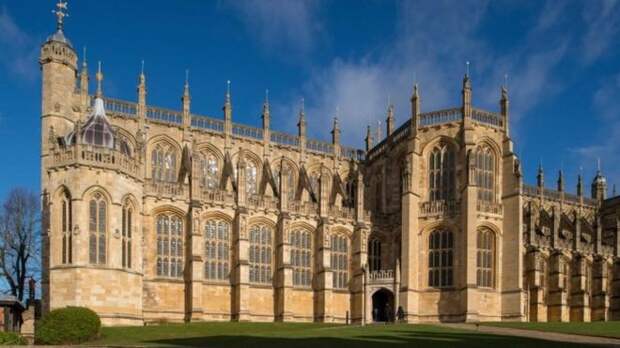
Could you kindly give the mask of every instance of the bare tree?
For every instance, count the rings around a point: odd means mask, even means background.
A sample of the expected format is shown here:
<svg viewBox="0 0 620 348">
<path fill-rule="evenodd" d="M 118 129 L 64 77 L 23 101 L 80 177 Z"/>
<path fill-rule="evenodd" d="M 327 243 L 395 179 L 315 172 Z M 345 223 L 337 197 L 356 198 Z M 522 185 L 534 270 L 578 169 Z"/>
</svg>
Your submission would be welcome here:
<svg viewBox="0 0 620 348">
<path fill-rule="evenodd" d="M 23 301 L 27 291 L 28 280 L 38 274 L 39 268 L 38 262 L 40 253 L 40 235 L 39 231 L 40 213 L 38 197 L 31 191 L 21 188 L 16 188 L 10 191 L 0 211 L 0 269 L 1 275 L 8 285 L 8 291 L 19 300 Z"/>
</svg>

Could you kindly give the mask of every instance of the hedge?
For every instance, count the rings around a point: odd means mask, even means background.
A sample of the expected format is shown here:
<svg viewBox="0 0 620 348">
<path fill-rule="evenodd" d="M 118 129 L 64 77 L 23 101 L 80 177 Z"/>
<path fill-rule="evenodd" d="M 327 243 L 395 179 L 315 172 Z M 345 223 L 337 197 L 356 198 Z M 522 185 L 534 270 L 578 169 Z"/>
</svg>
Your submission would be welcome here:
<svg viewBox="0 0 620 348">
<path fill-rule="evenodd" d="M 26 339 L 18 334 L 14 332 L 0 332 L 0 345 L 27 345 L 28 343 Z"/>
<path fill-rule="evenodd" d="M 67 307 L 54 310 L 45 315 L 35 329 L 35 340 L 36 344 L 47 344 L 51 345 L 68 344 L 79 344 L 93 339 L 98 337 L 100 331 L 101 323 L 99 316 L 93 311 L 87 308 L 81 307 Z"/>
</svg>

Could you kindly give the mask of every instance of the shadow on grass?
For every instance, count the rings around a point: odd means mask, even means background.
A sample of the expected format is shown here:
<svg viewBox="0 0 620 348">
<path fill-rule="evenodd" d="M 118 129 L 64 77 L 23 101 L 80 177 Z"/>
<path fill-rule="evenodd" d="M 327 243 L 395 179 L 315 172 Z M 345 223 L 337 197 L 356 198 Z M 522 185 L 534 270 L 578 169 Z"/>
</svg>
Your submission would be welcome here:
<svg viewBox="0 0 620 348">
<path fill-rule="evenodd" d="M 308 337 L 288 338 L 242 335 L 237 336 L 229 335 L 221 335 L 187 338 L 180 338 L 145 341 L 147 345 L 216 348 L 256 348 L 261 347 L 278 348 L 283 347 L 308 348 L 391 347 L 431 347 L 435 348 L 452 347 L 466 348 L 471 347 L 489 347 L 498 348 L 521 347 L 584 347 L 584 344 L 571 344 L 509 336 L 494 335 L 478 333 L 458 332 L 406 331 L 392 331 L 388 334 L 378 335 L 359 335 L 352 337 Z"/>
</svg>

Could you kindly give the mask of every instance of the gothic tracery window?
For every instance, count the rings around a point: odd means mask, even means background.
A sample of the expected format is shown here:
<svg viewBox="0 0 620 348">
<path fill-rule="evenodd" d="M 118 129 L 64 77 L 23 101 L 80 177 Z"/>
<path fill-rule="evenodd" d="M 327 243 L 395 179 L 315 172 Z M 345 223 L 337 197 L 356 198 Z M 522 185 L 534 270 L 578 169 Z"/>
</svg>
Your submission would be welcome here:
<svg viewBox="0 0 620 348">
<path fill-rule="evenodd" d="M 252 161 L 247 161 L 246 172 L 246 193 L 249 195 L 253 195 L 257 194 L 257 188 L 258 172 L 256 164 Z"/>
<path fill-rule="evenodd" d="M 177 155 L 175 150 L 172 146 L 164 144 L 157 144 L 151 154 L 151 176 L 154 181 L 175 182 L 177 181 L 176 170 Z"/>
<path fill-rule="evenodd" d="M 219 174 L 218 161 L 216 157 L 212 153 L 208 153 L 201 158 L 202 184 L 206 189 L 211 190 L 216 190 L 219 186 Z"/>
<path fill-rule="evenodd" d="M 204 234 L 205 242 L 205 279 L 210 280 L 228 280 L 230 271 L 230 224 L 226 221 L 219 219 L 211 219 L 206 222 Z"/>
<path fill-rule="evenodd" d="M 184 232 L 182 219 L 178 215 L 164 213 L 157 216 L 156 220 L 157 242 L 157 251 L 156 272 L 158 276 L 177 278 L 183 277 L 183 236 Z"/>
<path fill-rule="evenodd" d="M 494 286 L 494 266 L 495 240 L 494 233 L 487 229 L 478 230 L 477 237 L 477 286 L 490 288 Z"/>
<path fill-rule="evenodd" d="M 453 267 L 454 239 L 452 231 L 434 231 L 429 236 L 429 256 L 428 269 L 429 275 L 428 282 L 430 287 L 435 287 L 440 288 L 453 286 Z"/>
<path fill-rule="evenodd" d="M 89 260 L 91 264 L 106 264 L 106 246 L 107 224 L 107 204 L 102 194 L 97 192 L 92 197 L 89 202 Z"/>
<path fill-rule="evenodd" d="M 132 239 L 133 217 L 133 209 L 127 201 L 122 208 L 122 220 L 121 243 L 121 251 L 122 267 L 127 268 L 132 268 Z"/>
<path fill-rule="evenodd" d="M 249 273 L 250 282 L 261 284 L 271 284 L 272 282 L 272 229 L 264 224 L 257 224 L 250 227 L 249 237 L 250 237 L 249 261 L 250 275 Z"/>
<path fill-rule="evenodd" d="M 312 283 L 312 251 L 311 232 L 304 230 L 295 230 L 290 233 L 290 238 L 291 250 L 290 255 L 291 259 L 290 261 L 293 271 L 293 285 L 301 287 L 311 287 Z"/>
<path fill-rule="evenodd" d="M 381 244 L 380 239 L 374 238 L 369 241 L 369 249 L 368 247 L 369 253 L 368 255 L 370 271 L 376 271 L 381 269 Z"/>
<path fill-rule="evenodd" d="M 484 146 L 477 149 L 475 156 L 476 180 L 476 184 L 478 187 L 478 201 L 491 202 L 491 203 L 495 201 L 495 157 L 491 148 L 487 146 Z"/>
<path fill-rule="evenodd" d="M 60 228 L 62 236 L 62 264 L 71 264 L 72 262 L 73 247 L 72 238 L 72 207 L 71 198 L 67 191 L 63 191 L 60 201 Z"/>
<path fill-rule="evenodd" d="M 441 145 L 434 148 L 429 157 L 429 187 L 430 201 L 449 200 L 453 199 L 455 190 L 455 155 L 453 150 L 447 145 Z"/>
<path fill-rule="evenodd" d="M 331 244 L 331 253 L 330 262 L 333 274 L 332 277 L 333 289 L 346 289 L 348 285 L 348 273 L 349 267 L 348 260 L 348 238 L 342 235 L 336 234 L 332 234 L 330 238 Z"/>
</svg>

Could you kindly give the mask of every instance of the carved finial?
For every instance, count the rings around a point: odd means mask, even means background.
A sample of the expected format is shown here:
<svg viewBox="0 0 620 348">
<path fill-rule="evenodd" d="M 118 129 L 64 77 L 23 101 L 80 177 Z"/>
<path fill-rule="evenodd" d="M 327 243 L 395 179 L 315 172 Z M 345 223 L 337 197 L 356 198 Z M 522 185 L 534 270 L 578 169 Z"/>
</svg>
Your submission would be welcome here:
<svg viewBox="0 0 620 348">
<path fill-rule="evenodd" d="M 227 105 L 230 105 L 231 103 L 231 81 L 229 80 L 227 80 L 227 84 L 226 99 L 225 101 Z"/>
<path fill-rule="evenodd" d="M 580 173 L 578 174 L 577 183 L 577 194 L 578 196 L 582 196 L 583 194 L 583 178 L 581 173 L 582 169 L 582 167 L 580 167 Z"/>
<path fill-rule="evenodd" d="M 65 11 L 68 11 L 68 6 L 67 2 L 62 2 L 64 1 L 59 0 L 56 5 L 56 10 L 51 11 L 56 15 L 57 19 L 57 30 L 59 31 L 63 31 L 64 27 L 64 19 L 65 17 L 69 17 L 69 14 Z"/>
<path fill-rule="evenodd" d="M 102 89 L 103 74 L 102 71 L 102 63 L 100 60 L 98 63 L 98 70 L 96 75 L 97 85 L 96 96 L 97 98 L 101 98 L 103 94 Z"/>
<path fill-rule="evenodd" d="M 83 51 L 82 66 L 84 71 L 87 67 L 87 55 L 86 57 L 87 50 L 86 46 L 83 46 Z"/>
<path fill-rule="evenodd" d="M 419 90 L 417 82 L 416 84 L 415 82 L 414 87 L 413 96 L 417 98 L 419 97 Z"/>
<path fill-rule="evenodd" d="M 466 61 L 466 75 L 464 76 L 469 77 L 470 71 L 470 62 L 468 61 Z"/>
</svg>

